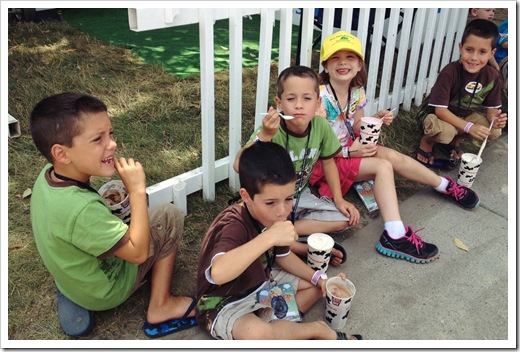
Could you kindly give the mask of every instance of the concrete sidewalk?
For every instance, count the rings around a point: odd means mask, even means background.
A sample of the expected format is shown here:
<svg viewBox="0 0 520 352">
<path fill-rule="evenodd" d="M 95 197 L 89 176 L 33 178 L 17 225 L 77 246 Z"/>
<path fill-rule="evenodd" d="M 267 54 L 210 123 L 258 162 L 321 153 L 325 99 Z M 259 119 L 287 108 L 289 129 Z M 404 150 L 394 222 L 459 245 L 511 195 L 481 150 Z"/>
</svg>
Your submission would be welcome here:
<svg viewBox="0 0 520 352">
<path fill-rule="evenodd" d="M 376 251 L 375 247 L 384 227 L 380 216 L 363 228 L 342 242 L 349 252 L 346 267 L 330 268 L 328 273 L 330 277 L 342 270 L 357 287 L 346 329 L 347 334 L 360 333 L 368 340 L 504 340 L 511 339 L 513 348 L 516 336 L 508 336 L 508 171 L 507 165 L 508 136 L 504 135 L 496 143 L 489 143 L 482 156 L 483 162 L 472 188 L 480 195 L 481 203 L 477 209 L 465 210 L 428 187 L 399 205 L 404 223 L 416 229 L 425 228 L 419 234 L 425 241 L 434 243 L 439 247 L 440 258 L 428 264 L 416 264 L 383 256 Z M 199 327 L 164 337 L 168 339 L 191 339 L 206 340 L 212 338 Z M 319 302 L 305 316 L 304 321 L 323 319 L 324 304 Z M 454 237 L 460 239 L 469 249 L 468 253 L 456 247 Z M 414 347 L 437 347 L 436 341 L 426 344 L 420 343 Z M 458 168 L 447 173 L 456 180 Z"/>
</svg>

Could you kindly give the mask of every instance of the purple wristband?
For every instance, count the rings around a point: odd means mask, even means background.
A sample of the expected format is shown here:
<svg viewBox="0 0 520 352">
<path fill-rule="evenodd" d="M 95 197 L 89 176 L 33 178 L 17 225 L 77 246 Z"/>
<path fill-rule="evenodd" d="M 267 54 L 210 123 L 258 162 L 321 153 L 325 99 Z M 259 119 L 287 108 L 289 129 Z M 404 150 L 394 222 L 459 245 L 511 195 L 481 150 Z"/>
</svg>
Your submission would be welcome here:
<svg viewBox="0 0 520 352">
<path fill-rule="evenodd" d="M 311 279 L 311 283 L 316 286 L 318 282 L 320 277 L 321 277 L 322 273 L 320 270 L 317 270 L 314 274 Z"/>
<path fill-rule="evenodd" d="M 470 128 L 475 124 L 471 122 L 468 122 L 464 128 L 464 132 L 467 133 L 469 133 Z"/>
</svg>

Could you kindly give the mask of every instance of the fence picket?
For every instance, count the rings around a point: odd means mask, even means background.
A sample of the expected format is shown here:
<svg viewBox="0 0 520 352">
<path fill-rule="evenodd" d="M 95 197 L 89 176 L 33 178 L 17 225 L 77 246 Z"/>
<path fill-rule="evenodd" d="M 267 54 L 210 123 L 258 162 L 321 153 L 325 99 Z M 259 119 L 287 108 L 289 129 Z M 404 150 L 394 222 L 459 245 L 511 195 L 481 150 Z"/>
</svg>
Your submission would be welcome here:
<svg viewBox="0 0 520 352">
<path fill-rule="evenodd" d="M 230 61 L 229 70 L 229 93 L 234 99 L 233 104 L 229 104 L 229 155 L 236 155 L 241 147 L 242 115 L 242 61 L 243 57 L 242 52 L 242 48 L 243 18 L 239 9 L 234 9 L 230 11 L 229 30 L 230 35 L 229 42 L 229 52 Z M 234 189 L 238 189 L 240 185 L 238 175 L 233 169 L 233 163 L 229 163 L 228 168 L 229 182 L 229 186 Z"/>
</svg>

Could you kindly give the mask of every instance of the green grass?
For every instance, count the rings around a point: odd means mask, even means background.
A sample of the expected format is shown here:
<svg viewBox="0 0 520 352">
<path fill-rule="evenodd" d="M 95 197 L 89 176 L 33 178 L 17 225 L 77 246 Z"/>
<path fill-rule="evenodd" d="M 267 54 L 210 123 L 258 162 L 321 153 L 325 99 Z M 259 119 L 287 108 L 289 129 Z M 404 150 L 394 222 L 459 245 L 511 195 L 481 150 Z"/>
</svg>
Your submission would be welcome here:
<svg viewBox="0 0 520 352">
<path fill-rule="evenodd" d="M 8 252 L 8 339 L 13 340 L 37 340 L 70 339 L 61 330 L 57 319 L 55 287 L 52 278 L 42 263 L 35 246 L 30 223 L 30 197 L 22 198 L 23 191 L 31 189 L 39 172 L 46 162 L 33 145 L 29 132 L 28 117 L 34 105 L 44 97 L 64 91 L 79 91 L 93 94 L 107 103 L 117 139 L 119 156 L 133 157 L 141 162 L 145 169 L 148 186 L 201 166 L 200 109 L 199 77 L 180 78 L 165 70 L 163 65 L 146 63 L 132 53 L 130 49 L 108 44 L 85 34 L 63 22 L 37 23 L 17 23 L 8 25 L 8 112 L 19 120 L 22 136 L 8 140 L 8 248 L 1 249 Z M 189 213 L 185 220 L 185 231 L 173 278 L 172 293 L 176 295 L 195 294 L 195 271 L 201 240 L 213 218 L 227 206 L 227 200 L 235 194 L 223 182 L 217 185 L 215 202 L 204 202 L 200 191 L 188 197 Z M 120 307 L 104 312 L 96 313 L 94 331 L 84 339 L 145 339 L 142 329 L 150 289 L 145 286 Z M 399 111 L 398 118 L 384 133 L 381 142 L 410 156 L 420 139 L 413 116 L 414 112 Z M 215 74 L 216 141 L 216 158 L 227 156 L 228 126 L 228 72 L 224 70 Z M 243 69 L 243 142 L 253 130 L 257 71 L 255 67 Z M 396 177 L 398 196 L 402 201 L 424 187 Z M 346 196 L 362 213 L 362 223 L 342 236 L 351 236 L 360 227 L 368 223 L 369 217 L 354 191 L 350 190 Z M 93 186 L 97 188 L 107 180 L 93 177 Z M 277 67 L 273 64 L 270 77 L 276 77 Z M 469 145 L 467 149 L 479 150 L 477 146 Z M 274 91 L 274 80 L 271 84 L 271 97 Z"/>
<path fill-rule="evenodd" d="M 106 43 L 131 49 L 133 54 L 148 63 L 162 66 L 164 70 L 182 78 L 200 74 L 199 53 L 199 24 L 192 24 L 149 31 L 139 32 L 130 30 L 128 23 L 128 10 L 124 8 L 113 8 L 109 9 L 62 9 L 63 19 L 72 26 L 101 40 Z M 260 18 L 258 14 L 243 18 L 243 67 L 253 67 L 258 65 Z M 229 23 L 227 19 L 216 21 L 214 28 L 214 62 L 216 71 L 227 70 L 229 54 Z M 279 32 L 279 26 L 274 26 L 273 33 L 272 56 L 274 61 L 278 59 Z M 293 28 L 293 52 L 295 52 L 298 34 L 298 30 Z"/>
</svg>

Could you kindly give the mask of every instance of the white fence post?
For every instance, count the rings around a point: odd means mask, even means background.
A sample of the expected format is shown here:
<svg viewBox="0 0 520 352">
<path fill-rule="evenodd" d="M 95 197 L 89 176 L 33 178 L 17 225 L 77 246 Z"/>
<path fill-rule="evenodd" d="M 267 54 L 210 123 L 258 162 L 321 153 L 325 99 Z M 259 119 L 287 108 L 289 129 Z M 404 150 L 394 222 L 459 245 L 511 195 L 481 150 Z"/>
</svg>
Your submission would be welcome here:
<svg viewBox="0 0 520 352">
<path fill-rule="evenodd" d="M 279 45 L 279 60 L 278 75 L 286 68 L 290 66 L 291 61 L 292 35 L 292 19 L 293 13 L 292 9 L 284 9 L 286 8 L 280 10 L 280 22 Z"/>
<path fill-rule="evenodd" d="M 426 15 L 426 9 L 418 9 L 415 18 L 414 25 L 412 26 L 413 36 L 410 55 L 409 59 L 407 76 L 405 86 L 404 98 L 403 103 L 403 108 L 406 110 L 410 110 L 411 106 L 411 102 L 415 92 L 415 79 L 416 71 L 419 60 L 419 53 L 421 48 L 423 27 L 422 26 L 424 22 Z"/>
<path fill-rule="evenodd" d="M 381 76 L 380 92 L 376 111 L 394 107 L 397 108 L 398 104 L 394 106 L 390 106 L 391 101 L 390 82 L 392 77 L 396 80 L 395 74 L 395 70 L 392 70 L 396 45 L 396 39 L 398 24 L 400 13 L 400 9 L 391 9 L 389 22 L 386 39 L 384 56 L 383 69 Z"/>
<path fill-rule="evenodd" d="M 413 9 L 404 9 L 403 19 L 402 24 L 399 45 L 400 51 L 399 49 L 398 57 L 394 74 L 394 83 L 392 91 L 392 99 L 391 108 L 397 108 L 402 101 L 403 93 L 403 83 L 405 70 L 407 66 L 406 61 L 408 54 L 409 40 L 410 36 L 404 33 L 410 33 L 412 25 Z"/>
<path fill-rule="evenodd" d="M 258 61 L 258 70 L 257 74 L 258 78 L 257 83 L 256 105 L 255 114 L 255 128 L 262 124 L 262 117 L 260 114 L 267 111 L 269 89 L 270 73 L 272 42 L 274 18 L 274 12 L 270 9 L 262 9 L 261 12 L 260 37 L 260 48 L 264 48 L 264 50 L 260 50 Z"/>
<path fill-rule="evenodd" d="M 234 102 L 229 105 L 229 156 L 236 155 L 241 147 L 242 115 L 242 43 L 243 21 L 240 9 L 230 9 L 229 31 L 230 35 L 229 42 L 230 57 L 229 72 L 229 96 L 234 98 Z M 228 169 L 229 179 L 229 187 L 237 191 L 240 185 L 238 175 L 233 169 L 233 159 L 230 157 Z"/>
<path fill-rule="evenodd" d="M 215 114 L 214 93 L 214 54 L 213 17 L 212 12 L 202 8 L 199 12 L 200 65 L 201 73 L 201 113 L 202 147 L 203 193 L 205 199 L 211 201 L 215 199 L 215 126 L 214 118 Z"/>
<path fill-rule="evenodd" d="M 303 18 L 301 32 L 300 60 L 300 65 L 311 66 L 312 54 L 313 31 L 314 29 L 314 8 L 304 8 L 301 15 Z"/>
</svg>

